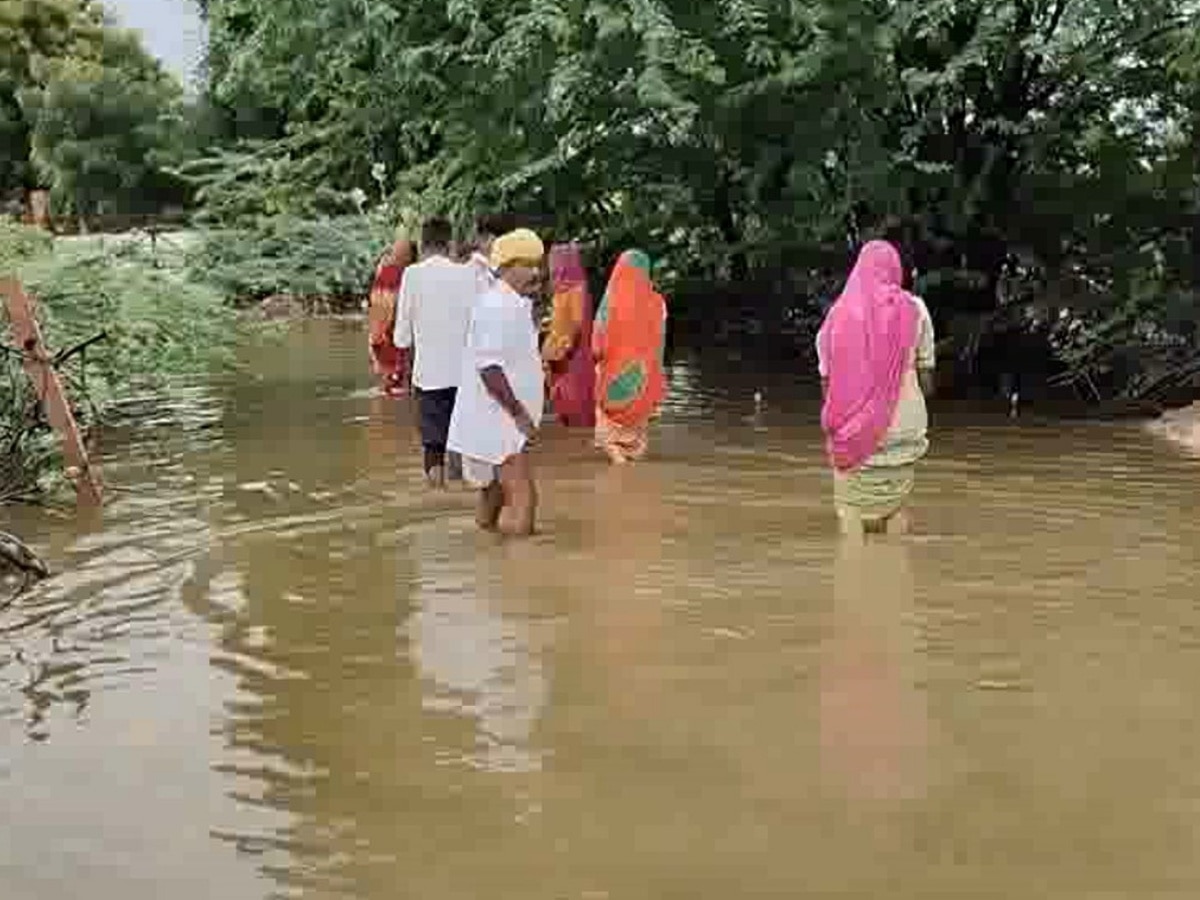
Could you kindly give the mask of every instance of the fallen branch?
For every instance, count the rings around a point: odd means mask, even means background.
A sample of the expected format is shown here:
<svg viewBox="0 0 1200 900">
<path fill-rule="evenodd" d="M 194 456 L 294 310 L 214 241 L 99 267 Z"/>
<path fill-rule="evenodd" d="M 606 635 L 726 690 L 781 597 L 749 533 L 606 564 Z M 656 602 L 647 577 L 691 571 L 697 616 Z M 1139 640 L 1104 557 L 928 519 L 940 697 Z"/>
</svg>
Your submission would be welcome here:
<svg viewBox="0 0 1200 900">
<path fill-rule="evenodd" d="M 22 488 L 11 490 L 0 495 L 0 505 L 13 504 L 22 504 L 32 506 L 45 506 L 45 503 L 41 497 L 39 489 L 35 487 L 22 487 Z"/>
<path fill-rule="evenodd" d="M 1163 392 L 1178 386 L 1185 381 L 1200 374 L 1200 356 L 1170 370 L 1139 389 L 1131 396 L 1135 399 L 1151 399 Z"/>
<path fill-rule="evenodd" d="M 45 564 L 25 543 L 15 536 L 9 533 L 0 531 L 0 559 L 14 568 L 40 579 L 48 577 L 50 573 L 48 568 Z"/>
<path fill-rule="evenodd" d="M 59 352 L 52 358 L 51 362 L 56 367 L 61 365 L 75 355 L 82 353 L 92 345 L 108 338 L 108 331 L 101 331 L 95 335 L 66 349 Z"/>
<path fill-rule="evenodd" d="M 13 342 L 24 349 L 23 366 L 49 422 L 60 439 L 67 470 L 75 484 L 79 501 L 98 506 L 102 501 L 102 490 L 98 474 L 91 465 L 70 404 L 66 396 L 55 363 L 59 357 L 51 357 L 44 344 L 36 315 L 34 302 L 24 291 L 18 281 L 11 279 L 0 279 L 0 296 L 5 300 Z M 73 352 L 82 352 L 82 347 L 93 341 L 89 340 L 67 351 L 67 355 Z"/>
</svg>

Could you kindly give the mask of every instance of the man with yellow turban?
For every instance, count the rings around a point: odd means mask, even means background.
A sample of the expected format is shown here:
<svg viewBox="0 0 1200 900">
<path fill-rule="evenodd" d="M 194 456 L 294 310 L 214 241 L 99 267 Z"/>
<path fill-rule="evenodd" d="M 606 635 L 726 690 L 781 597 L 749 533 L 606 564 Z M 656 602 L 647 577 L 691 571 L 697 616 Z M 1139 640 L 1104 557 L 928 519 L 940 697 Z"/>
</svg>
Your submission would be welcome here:
<svg viewBox="0 0 1200 900">
<path fill-rule="evenodd" d="M 517 229 L 501 236 L 492 243 L 489 262 L 495 276 L 494 284 L 476 300 L 469 329 L 460 387 L 449 430 L 448 449 L 462 455 L 464 479 L 480 489 L 477 522 L 481 528 L 515 536 L 533 534 L 537 499 L 528 450 L 543 415 L 545 386 L 532 298 L 540 287 L 545 249 L 537 234 L 527 229 Z"/>
</svg>

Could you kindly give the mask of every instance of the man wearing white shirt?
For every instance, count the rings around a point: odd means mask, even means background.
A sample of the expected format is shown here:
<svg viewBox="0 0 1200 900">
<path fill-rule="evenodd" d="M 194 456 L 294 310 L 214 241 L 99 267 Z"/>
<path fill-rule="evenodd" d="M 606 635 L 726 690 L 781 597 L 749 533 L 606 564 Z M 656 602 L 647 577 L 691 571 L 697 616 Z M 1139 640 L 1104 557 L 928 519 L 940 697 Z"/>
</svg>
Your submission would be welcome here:
<svg viewBox="0 0 1200 900">
<path fill-rule="evenodd" d="M 491 249 L 490 265 L 496 273 L 495 285 L 478 297 L 471 317 L 458 394 L 448 436 L 449 449 L 461 454 L 465 479 L 480 489 L 477 521 L 481 528 L 521 536 L 533 534 L 537 498 L 527 449 L 543 416 L 544 378 L 531 296 L 540 286 L 544 245 L 535 233 L 521 228 L 496 239 Z"/>
<path fill-rule="evenodd" d="M 443 487 L 446 479 L 446 441 L 462 370 L 463 353 L 472 306 L 477 293 L 475 273 L 470 266 L 452 261 L 448 255 L 453 231 L 448 221 L 437 217 L 425 223 L 422 231 L 421 261 L 406 268 L 402 277 L 397 302 L 394 344 L 399 349 L 413 348 L 412 381 L 418 404 L 425 474 L 430 486 Z"/>
</svg>

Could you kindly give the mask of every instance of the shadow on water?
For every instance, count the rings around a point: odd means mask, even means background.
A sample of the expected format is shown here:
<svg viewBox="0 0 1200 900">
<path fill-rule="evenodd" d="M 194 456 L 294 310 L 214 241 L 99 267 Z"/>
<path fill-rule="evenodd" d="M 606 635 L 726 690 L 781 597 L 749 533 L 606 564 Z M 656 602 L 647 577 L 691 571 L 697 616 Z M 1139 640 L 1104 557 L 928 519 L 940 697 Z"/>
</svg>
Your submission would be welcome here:
<svg viewBox="0 0 1200 900">
<path fill-rule="evenodd" d="M 139 401 L 154 417 L 107 442 L 104 470 L 115 494 L 101 521 L 86 522 L 34 510 L 5 511 L 59 573 L 0 615 L 0 811 L 13 826 L 0 846 L 3 896 L 240 897 L 723 897 L 763 894 L 860 897 L 1013 896 L 1193 896 L 1200 884 L 1193 686 L 1200 671 L 1195 583 L 1200 532 L 1191 502 L 1200 467 L 1124 426 L 1031 422 L 934 407 L 934 452 L 919 471 L 917 536 L 846 551 L 834 537 L 812 380 L 679 355 L 671 373 L 672 399 L 654 432 L 654 461 L 618 471 L 600 464 L 586 436 L 549 427 L 538 456 L 546 532 L 529 542 L 503 542 L 474 532 L 470 494 L 420 490 L 411 406 L 375 396 L 365 371 L 359 322 L 302 322 L 281 346 L 255 349 L 249 376 Z"/>
</svg>

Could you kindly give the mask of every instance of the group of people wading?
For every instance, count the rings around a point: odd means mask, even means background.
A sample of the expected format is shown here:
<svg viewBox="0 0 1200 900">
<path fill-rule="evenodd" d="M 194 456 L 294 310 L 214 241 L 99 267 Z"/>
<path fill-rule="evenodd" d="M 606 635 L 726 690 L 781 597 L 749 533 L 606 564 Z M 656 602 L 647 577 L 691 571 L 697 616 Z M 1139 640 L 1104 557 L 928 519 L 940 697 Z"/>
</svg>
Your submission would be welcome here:
<svg viewBox="0 0 1200 900">
<path fill-rule="evenodd" d="M 450 223 L 432 218 L 422 228 L 419 261 L 412 241 L 400 240 L 388 250 L 378 267 L 369 302 L 371 364 L 387 395 L 398 397 L 412 390 L 417 402 L 426 481 L 435 489 L 460 478 L 479 490 L 477 520 L 480 527 L 511 535 L 528 535 L 534 531 L 537 496 L 529 455 L 548 398 L 559 421 L 569 428 L 592 428 L 597 445 L 615 465 L 640 459 L 647 453 L 649 424 L 667 394 L 663 360 L 667 320 L 666 302 L 652 282 L 649 256 L 630 250 L 617 259 L 598 309 L 594 312 L 579 245 L 557 243 L 548 254 L 538 234 L 526 228 L 505 230 L 486 218 L 479 221 L 469 258 L 454 250 Z M 538 327 L 536 302 L 548 267 L 553 295 L 546 334 Z"/>
<path fill-rule="evenodd" d="M 400 240 L 386 252 L 376 272 L 369 303 L 370 359 L 384 391 L 395 398 L 412 391 L 417 401 L 426 480 L 435 489 L 460 478 L 479 490 L 477 520 L 480 527 L 510 535 L 529 535 L 534 531 L 537 496 L 529 455 L 548 400 L 563 427 L 593 429 L 596 444 L 614 465 L 644 458 L 648 448 L 648 427 L 665 398 L 664 350 L 668 307 L 653 283 L 650 258 L 641 250 L 624 251 L 614 265 L 598 308 L 593 310 L 580 248 L 576 243 L 555 244 L 547 254 L 542 240 L 531 229 L 498 227 L 495 220 L 480 219 L 470 252 L 456 251 L 449 222 L 431 218 L 422 229 L 419 261 L 412 241 Z M 876 529 L 902 534 L 909 529 L 906 502 L 913 488 L 915 466 L 928 450 L 925 396 L 932 391 L 935 350 L 933 324 L 926 304 L 909 290 L 910 278 L 895 242 L 877 239 L 864 245 L 839 297 L 828 311 L 817 338 L 817 355 L 824 396 L 821 421 L 833 474 L 835 506 L 843 533 L 854 538 Z M 539 329 L 535 304 L 548 269 L 552 298 L 547 328 Z"/>
</svg>

